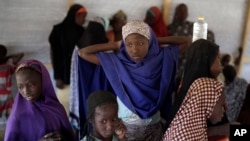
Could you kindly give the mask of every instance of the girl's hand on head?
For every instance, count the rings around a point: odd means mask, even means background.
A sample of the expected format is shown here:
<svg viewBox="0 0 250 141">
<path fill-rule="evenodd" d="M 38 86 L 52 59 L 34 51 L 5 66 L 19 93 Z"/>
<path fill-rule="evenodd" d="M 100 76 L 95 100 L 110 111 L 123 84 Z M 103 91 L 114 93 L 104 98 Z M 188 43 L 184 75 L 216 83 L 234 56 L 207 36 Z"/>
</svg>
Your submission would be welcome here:
<svg viewBox="0 0 250 141">
<path fill-rule="evenodd" d="M 120 48 L 122 41 L 121 39 L 120 41 L 115 42 L 117 43 L 118 50 Z"/>
<path fill-rule="evenodd" d="M 119 140 L 126 141 L 126 136 L 125 138 L 126 131 L 126 127 L 123 123 L 121 119 L 117 122 L 119 122 L 117 125 L 116 130 L 115 128 L 115 133 L 117 136 Z"/>
<path fill-rule="evenodd" d="M 61 141 L 62 139 L 61 138 L 61 134 L 60 133 L 56 131 L 57 132 L 52 132 L 44 135 L 39 141 Z"/>
<path fill-rule="evenodd" d="M 122 42 L 122 40 L 118 41 L 115 42 L 116 48 L 115 50 L 114 48 L 114 52 L 117 53 L 120 51 L 120 47 Z"/>
</svg>

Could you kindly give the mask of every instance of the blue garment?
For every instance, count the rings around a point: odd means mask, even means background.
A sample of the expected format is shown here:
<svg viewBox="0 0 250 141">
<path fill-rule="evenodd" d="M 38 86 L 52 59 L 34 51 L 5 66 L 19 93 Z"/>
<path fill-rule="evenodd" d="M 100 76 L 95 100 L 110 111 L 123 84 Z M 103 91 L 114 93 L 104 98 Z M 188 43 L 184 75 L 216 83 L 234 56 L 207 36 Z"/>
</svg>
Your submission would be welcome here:
<svg viewBox="0 0 250 141">
<path fill-rule="evenodd" d="M 171 108 L 172 98 L 171 94 L 172 94 L 175 82 L 175 75 L 179 51 L 177 46 L 162 47 L 161 49 L 159 46 L 157 40 L 155 36 L 151 30 L 151 38 L 149 44 L 149 50 L 147 54 L 142 62 L 136 63 L 127 55 L 124 42 L 122 43 L 119 54 L 102 52 L 98 53 L 97 55 L 107 77 L 115 93 L 124 104 L 133 112 L 143 119 L 149 118 L 150 116 L 154 115 L 157 111 L 161 110 L 161 117 L 166 118 L 169 113 Z"/>
<path fill-rule="evenodd" d="M 88 131 L 84 131 L 84 127 L 86 123 L 86 117 L 87 109 L 86 105 L 88 96 L 94 91 L 99 90 L 107 90 L 112 92 L 112 88 L 111 88 L 109 83 L 102 69 L 102 67 L 88 62 L 84 60 L 78 56 L 78 81 L 79 101 L 79 115 L 80 133 L 80 137 L 81 137 Z"/>
</svg>

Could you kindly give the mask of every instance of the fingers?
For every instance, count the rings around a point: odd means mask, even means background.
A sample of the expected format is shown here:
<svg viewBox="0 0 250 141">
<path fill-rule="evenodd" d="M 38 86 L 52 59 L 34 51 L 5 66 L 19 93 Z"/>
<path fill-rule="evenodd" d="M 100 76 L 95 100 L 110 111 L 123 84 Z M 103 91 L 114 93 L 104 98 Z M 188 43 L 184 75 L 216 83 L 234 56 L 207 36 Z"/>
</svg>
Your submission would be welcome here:
<svg viewBox="0 0 250 141">
<path fill-rule="evenodd" d="M 46 139 L 48 141 L 60 141 L 61 140 L 61 136 L 59 132 L 52 132 L 50 133 L 49 133 L 45 135 L 44 135 L 43 139 Z"/>
</svg>

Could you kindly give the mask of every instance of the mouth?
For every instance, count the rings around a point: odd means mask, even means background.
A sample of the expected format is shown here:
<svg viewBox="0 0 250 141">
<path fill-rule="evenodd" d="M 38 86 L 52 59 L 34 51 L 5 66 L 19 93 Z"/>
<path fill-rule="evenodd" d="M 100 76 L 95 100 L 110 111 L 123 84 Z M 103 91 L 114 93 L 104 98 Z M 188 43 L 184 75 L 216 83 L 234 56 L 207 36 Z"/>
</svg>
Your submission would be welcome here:
<svg viewBox="0 0 250 141">
<path fill-rule="evenodd" d="M 24 98 L 29 101 L 33 101 L 34 97 L 30 96 L 28 96 Z"/>
<path fill-rule="evenodd" d="M 133 60 L 138 61 L 142 60 L 140 56 L 133 56 L 133 58 L 132 56 Z"/>
</svg>

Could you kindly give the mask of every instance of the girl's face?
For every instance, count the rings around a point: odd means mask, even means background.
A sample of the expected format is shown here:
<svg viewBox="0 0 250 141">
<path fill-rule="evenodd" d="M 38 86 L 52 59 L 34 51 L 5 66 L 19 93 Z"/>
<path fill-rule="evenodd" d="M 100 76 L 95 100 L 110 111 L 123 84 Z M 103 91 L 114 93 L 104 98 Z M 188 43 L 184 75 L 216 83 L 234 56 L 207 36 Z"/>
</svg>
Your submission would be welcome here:
<svg viewBox="0 0 250 141">
<path fill-rule="evenodd" d="M 128 35 L 125 40 L 125 42 L 126 50 L 128 54 L 131 58 L 133 60 L 136 62 L 142 61 L 145 56 L 147 55 L 149 47 L 149 40 L 145 37 L 139 34 L 135 33 Z"/>
<path fill-rule="evenodd" d="M 100 106 L 96 107 L 93 119 L 92 121 L 93 131 L 94 136 L 102 140 L 107 139 L 113 140 L 112 139 L 113 135 L 115 132 L 115 130 L 119 122 L 118 117 L 118 106 L 115 104 L 107 104 Z"/>
<path fill-rule="evenodd" d="M 214 61 L 210 68 L 210 72 L 213 78 L 217 78 L 220 73 L 221 73 L 222 69 L 220 58 L 220 56 L 219 51 L 217 55 L 217 56 Z"/>
<path fill-rule="evenodd" d="M 31 69 L 26 69 L 26 68 L 21 70 L 16 73 L 16 78 L 18 89 L 23 98 L 31 102 L 33 102 L 40 98 L 42 91 L 42 83 L 41 74 L 37 72 L 36 71 Z"/>
<path fill-rule="evenodd" d="M 215 123 L 220 122 L 223 117 L 225 111 L 224 107 L 225 109 L 224 105 L 225 107 L 225 98 L 226 96 L 224 92 L 223 92 L 216 104 L 210 117 L 209 120 L 212 124 L 217 124 Z"/>
</svg>

